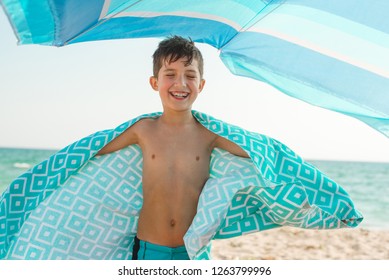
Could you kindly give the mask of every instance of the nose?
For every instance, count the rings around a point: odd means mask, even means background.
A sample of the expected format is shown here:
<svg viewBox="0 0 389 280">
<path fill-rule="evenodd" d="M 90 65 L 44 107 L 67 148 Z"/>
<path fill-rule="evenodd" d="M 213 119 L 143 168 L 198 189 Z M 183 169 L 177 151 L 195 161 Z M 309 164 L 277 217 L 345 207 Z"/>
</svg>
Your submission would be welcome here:
<svg viewBox="0 0 389 280">
<path fill-rule="evenodd" d="M 186 87 L 187 83 L 186 78 L 184 75 L 181 75 L 177 76 L 177 77 L 175 81 L 175 84 L 178 86 Z"/>
</svg>

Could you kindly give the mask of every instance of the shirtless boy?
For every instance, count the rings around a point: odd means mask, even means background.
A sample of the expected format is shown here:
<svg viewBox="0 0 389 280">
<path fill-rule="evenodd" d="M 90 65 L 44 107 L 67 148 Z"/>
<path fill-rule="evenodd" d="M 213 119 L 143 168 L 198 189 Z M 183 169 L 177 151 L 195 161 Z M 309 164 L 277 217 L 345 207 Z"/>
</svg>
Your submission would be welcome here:
<svg viewBox="0 0 389 280">
<path fill-rule="evenodd" d="M 197 210 L 198 199 L 205 183 L 209 177 L 210 157 L 213 149 L 217 147 L 228 151 L 233 154 L 244 157 L 249 157 L 239 146 L 211 132 L 202 126 L 193 116 L 191 110 L 193 104 L 204 87 L 202 55 L 193 42 L 177 36 L 163 40 L 153 55 L 154 62 L 153 75 L 150 79 L 150 85 L 154 90 L 159 92 L 163 108 L 163 113 L 158 119 L 143 119 L 132 126 L 102 149 L 99 154 L 110 153 L 133 144 L 139 144 L 143 154 L 143 204 L 139 217 L 137 235 L 135 239 L 133 251 L 133 259 L 190 259 L 185 249 L 183 238 L 191 224 Z"/>
</svg>

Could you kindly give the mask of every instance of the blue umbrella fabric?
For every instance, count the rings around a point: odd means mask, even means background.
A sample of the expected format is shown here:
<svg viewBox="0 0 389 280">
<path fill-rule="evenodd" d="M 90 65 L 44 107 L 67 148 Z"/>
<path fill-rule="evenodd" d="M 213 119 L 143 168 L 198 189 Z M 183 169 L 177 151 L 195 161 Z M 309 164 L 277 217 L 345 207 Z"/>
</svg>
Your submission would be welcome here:
<svg viewBox="0 0 389 280">
<path fill-rule="evenodd" d="M 171 1 L 143 0 L 90 0 L 86 1 L 68 0 L 0 0 L 2 5 L 12 25 L 20 44 L 37 44 L 59 46 L 88 41 L 131 38 L 162 37 L 174 34 L 189 37 L 195 41 L 209 44 L 220 50 L 220 57 L 232 73 L 256 79 L 270 84 L 284 93 L 309 103 L 357 118 L 385 135 L 389 137 L 389 20 L 387 16 L 389 2 L 381 0 L 366 1 L 346 0 L 267 0 L 258 1 L 246 0 L 203 0 L 191 1 L 187 0 Z"/>
</svg>

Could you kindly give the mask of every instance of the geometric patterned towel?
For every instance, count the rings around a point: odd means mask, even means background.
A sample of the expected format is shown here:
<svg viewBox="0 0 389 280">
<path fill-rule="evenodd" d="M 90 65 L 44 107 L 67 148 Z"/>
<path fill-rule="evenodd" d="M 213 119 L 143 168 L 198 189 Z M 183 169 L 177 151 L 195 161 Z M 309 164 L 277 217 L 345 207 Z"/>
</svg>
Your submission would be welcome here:
<svg viewBox="0 0 389 280">
<path fill-rule="evenodd" d="M 100 149 L 140 119 L 160 117 L 161 113 L 151 113 L 131 120 L 114 129 L 98 132 L 76 142 L 60 151 L 14 180 L 2 196 L 0 202 L 0 259 L 131 259 L 131 247 L 136 230 L 139 211 L 142 205 L 142 154 L 139 146 L 133 145 L 116 152 L 102 156 L 95 156 Z M 186 248 L 192 259 L 209 259 L 211 239 L 227 238 L 287 225 L 302 228 L 328 229 L 357 226 L 363 218 L 344 189 L 281 143 L 269 137 L 228 124 L 202 113 L 193 111 L 194 117 L 207 129 L 239 145 L 250 155 L 250 159 L 240 158 L 220 149 L 214 149 L 211 158 L 210 176 L 200 196 L 197 213 L 184 238 Z"/>
</svg>

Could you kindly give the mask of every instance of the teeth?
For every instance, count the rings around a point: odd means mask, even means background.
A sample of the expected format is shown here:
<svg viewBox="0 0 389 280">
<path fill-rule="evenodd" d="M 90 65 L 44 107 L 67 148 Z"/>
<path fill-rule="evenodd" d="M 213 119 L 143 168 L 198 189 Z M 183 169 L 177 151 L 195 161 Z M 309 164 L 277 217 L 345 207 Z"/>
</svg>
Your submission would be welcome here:
<svg viewBox="0 0 389 280">
<path fill-rule="evenodd" d="M 186 93 L 171 93 L 176 97 L 185 97 L 189 94 Z"/>
</svg>

